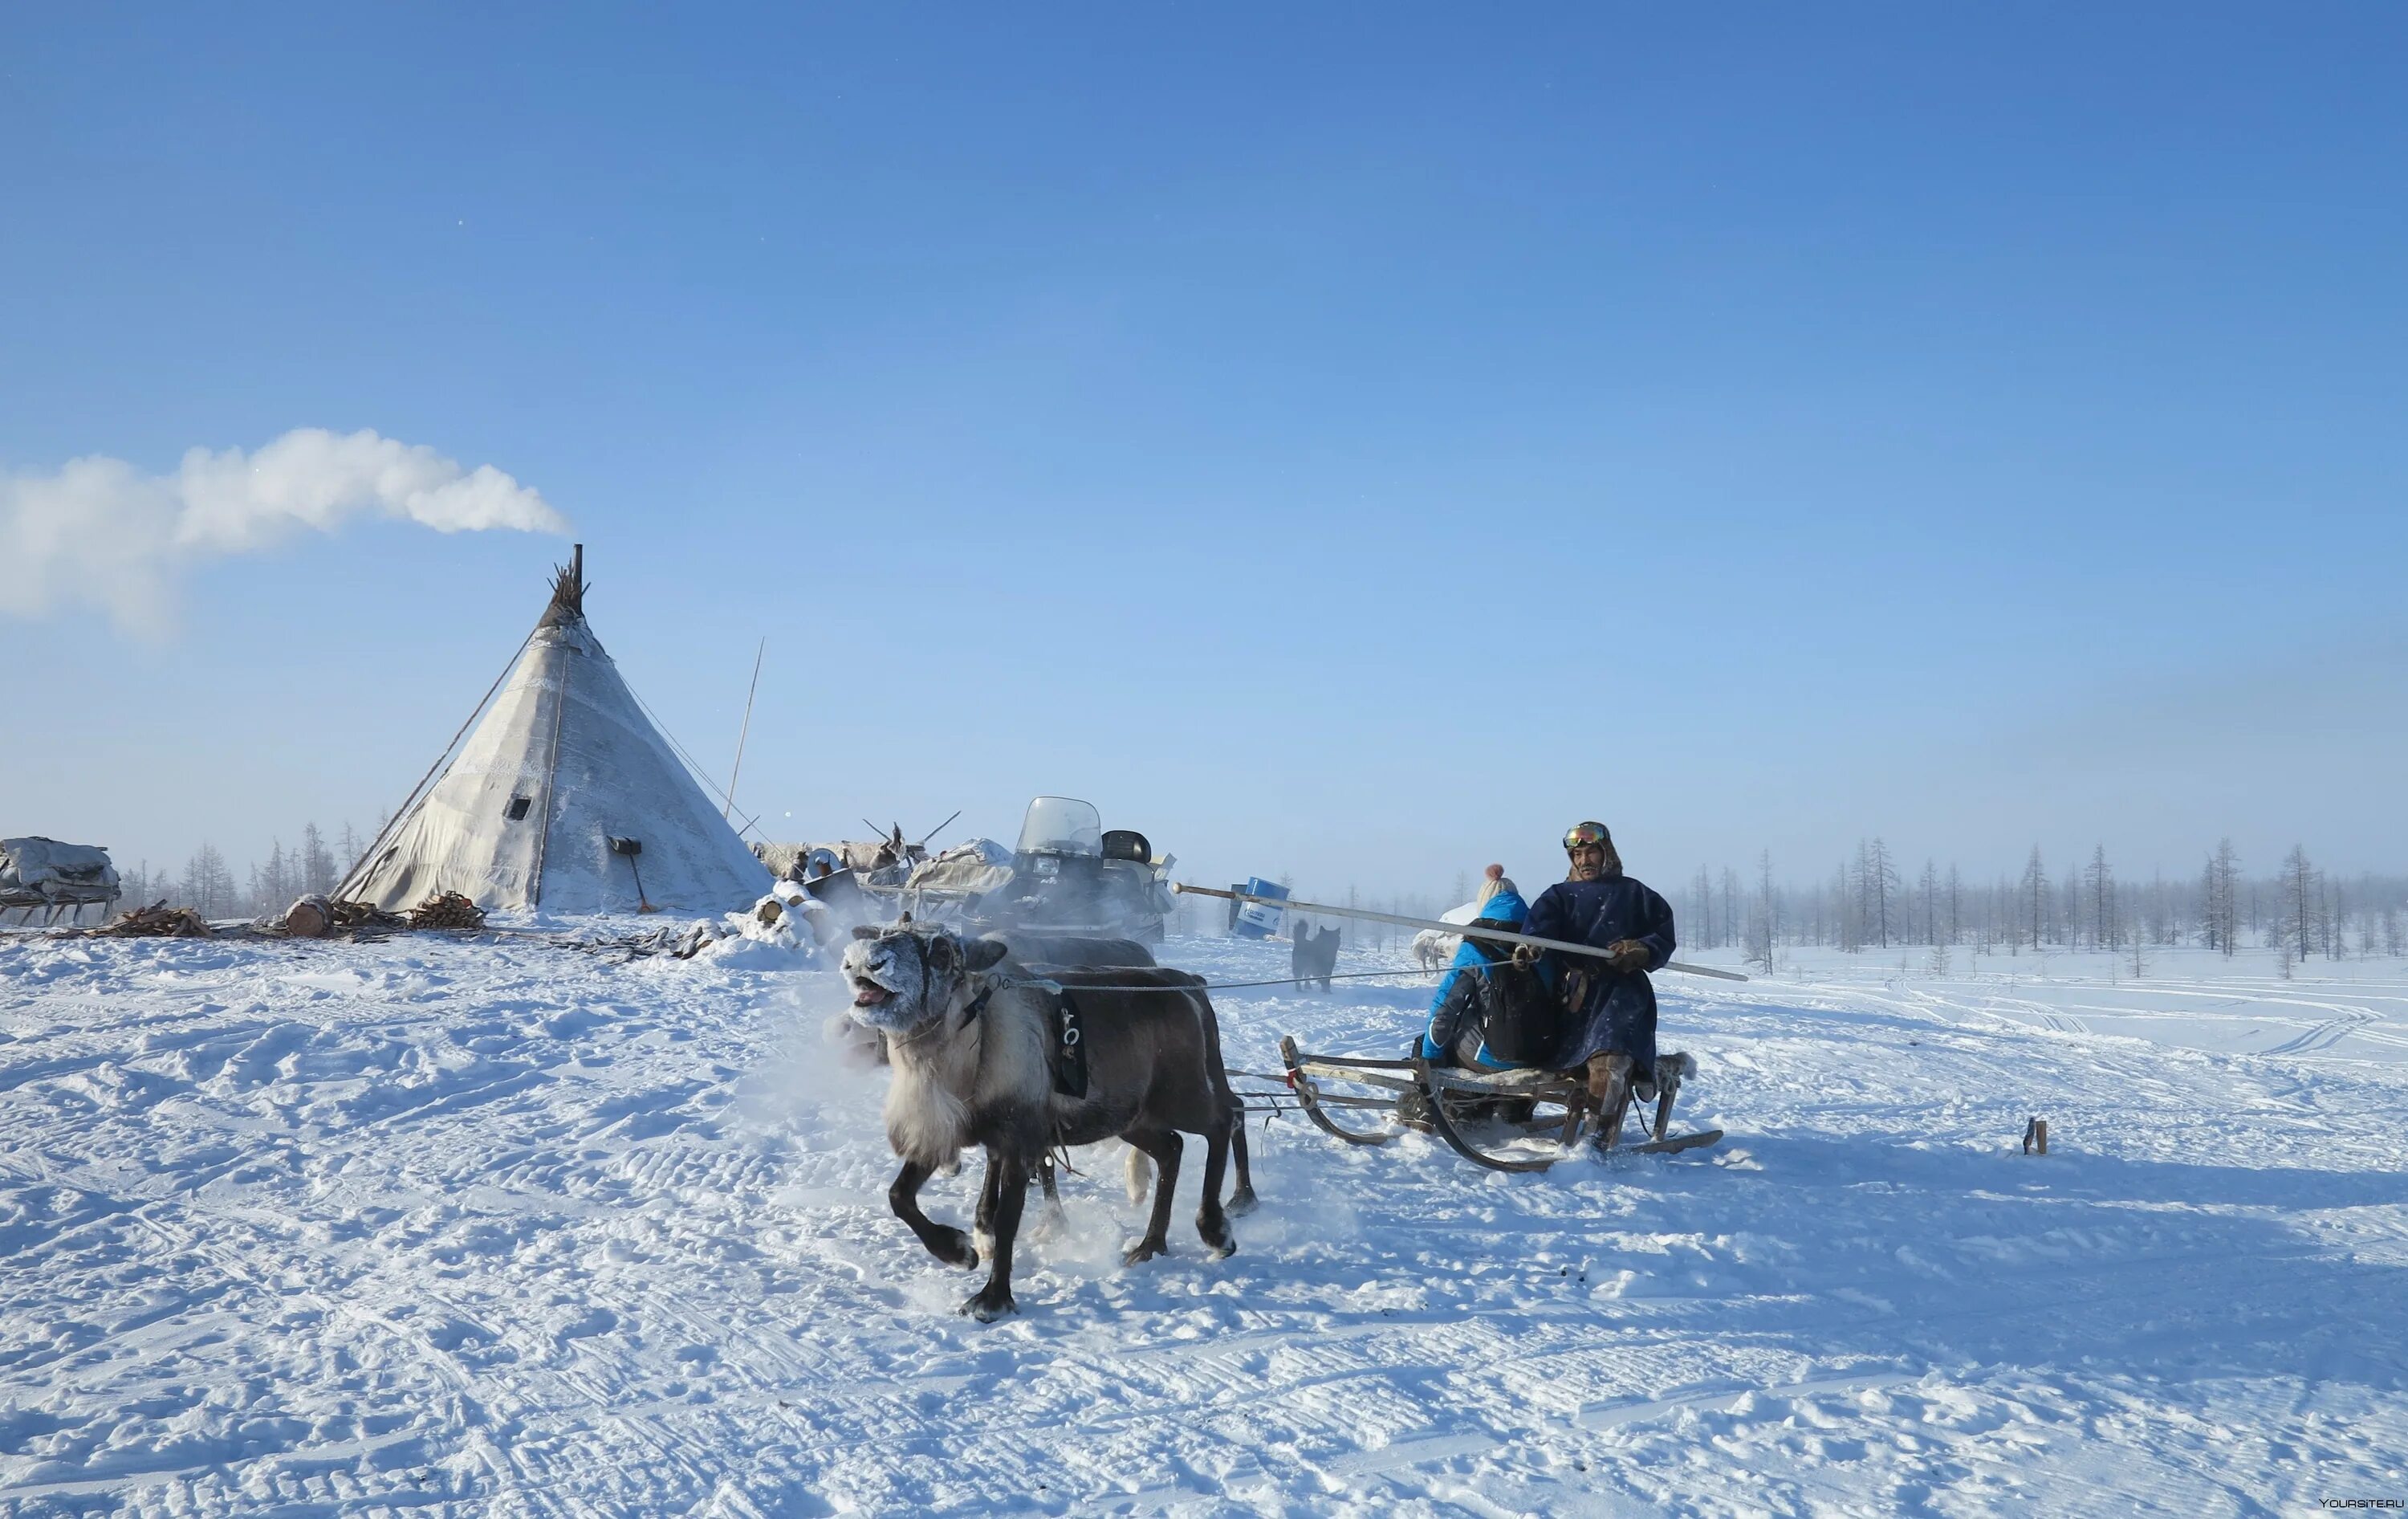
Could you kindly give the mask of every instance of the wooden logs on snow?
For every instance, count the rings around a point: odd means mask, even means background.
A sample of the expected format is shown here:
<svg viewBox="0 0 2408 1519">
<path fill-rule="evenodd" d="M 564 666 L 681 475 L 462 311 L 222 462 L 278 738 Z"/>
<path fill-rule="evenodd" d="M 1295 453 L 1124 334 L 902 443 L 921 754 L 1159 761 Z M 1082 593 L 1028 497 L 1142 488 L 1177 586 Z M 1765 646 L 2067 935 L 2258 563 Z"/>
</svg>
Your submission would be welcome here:
<svg viewBox="0 0 2408 1519">
<path fill-rule="evenodd" d="M 407 927 L 406 919 L 368 903 L 330 898 L 321 894 L 310 894 L 296 900 L 282 918 L 282 926 L 287 937 L 314 939 L 366 929 L 376 930 Z"/>
<path fill-rule="evenodd" d="M 331 904 L 333 926 L 340 929 L 382 928 L 396 928 L 406 926 L 406 921 L 402 916 L 385 910 L 367 902 L 336 899 Z"/>
<path fill-rule="evenodd" d="M 469 897 L 455 892 L 445 892 L 429 897 L 408 914 L 408 925 L 414 929 L 478 929 L 484 925 L 484 912 Z"/>
<path fill-rule="evenodd" d="M 163 899 L 153 905 L 122 912 L 108 924 L 83 931 L 90 937 L 133 937 L 208 938 L 213 934 L 208 923 L 190 908 L 168 908 Z"/>
<path fill-rule="evenodd" d="M 314 939 L 324 937 L 336 924 L 333 905 L 323 894 L 308 894 L 295 900 L 288 909 L 282 919 L 285 931 L 290 937 Z"/>
</svg>

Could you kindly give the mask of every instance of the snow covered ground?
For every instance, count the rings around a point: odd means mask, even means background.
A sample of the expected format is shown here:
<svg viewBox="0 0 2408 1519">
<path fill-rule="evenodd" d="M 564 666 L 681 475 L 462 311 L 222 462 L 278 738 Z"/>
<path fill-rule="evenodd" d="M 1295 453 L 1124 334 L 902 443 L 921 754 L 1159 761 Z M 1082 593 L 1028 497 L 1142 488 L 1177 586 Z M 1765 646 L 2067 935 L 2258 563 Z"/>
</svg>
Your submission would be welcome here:
<svg viewBox="0 0 2408 1519">
<path fill-rule="evenodd" d="M 1263 1211 L 1237 1222 L 1240 1254 L 1208 1264 L 1192 1230 L 1192 1166 L 1170 1257 L 1125 1271 L 1115 1258 L 1139 1222 L 1102 1151 L 1022 1257 L 1019 1318 L 983 1328 L 952 1312 L 976 1278 L 938 1265 L 886 1211 L 878 1078 L 838 1068 L 816 1031 L 840 996 L 828 975 L 602 958 L 529 940 L 328 945 L 49 940 L 0 938 L 0 1512 L 820 1514 L 836 1512 L 1719 1513 L 2280 1513 L 2408 1494 L 2408 966 L 2314 962 L 2286 982 L 2264 961 L 2166 954 L 2139 981 L 2103 957 L 1969 961 L 1932 976 L 1922 953 L 1819 957 L 1745 986 L 1664 977 L 1666 1044 L 1699 1056 L 1688 1117 L 1731 1131 L 1719 1148 L 1511 1177 L 1475 1170 L 1425 1139 L 1350 1150 L 1287 1118 L 1252 1130 Z M 1395 1052 L 1419 1022 L 1425 979 L 1220 996 L 1232 1064 L 1265 1071 L 1283 1030 L 1323 1051 Z M 1199 939 L 1166 956 L 1229 982 L 1285 974 L 1285 948 Z M 965 1216 L 976 1169 L 930 1187 L 931 1211 Z M 2050 1119 L 2055 1154 L 2027 1159 L 2016 1143 L 2029 1114 Z"/>
</svg>

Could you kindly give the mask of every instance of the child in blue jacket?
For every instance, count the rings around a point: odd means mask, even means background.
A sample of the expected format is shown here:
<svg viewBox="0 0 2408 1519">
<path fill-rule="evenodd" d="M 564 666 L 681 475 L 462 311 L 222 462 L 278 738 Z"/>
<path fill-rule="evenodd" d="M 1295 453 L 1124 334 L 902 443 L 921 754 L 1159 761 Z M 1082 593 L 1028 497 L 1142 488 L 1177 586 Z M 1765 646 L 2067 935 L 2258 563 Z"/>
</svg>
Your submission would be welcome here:
<svg viewBox="0 0 2408 1519">
<path fill-rule="evenodd" d="M 1434 995 L 1427 1025 L 1416 1050 L 1423 1059 L 1486 1069 L 1509 1068 L 1520 1063 L 1492 1054 L 1484 1037 L 1493 966 L 1510 956 L 1508 945 L 1465 937 Z M 1487 926 L 1521 932 L 1530 910 L 1498 864 L 1487 867 L 1479 898 L 1479 922 Z"/>
</svg>

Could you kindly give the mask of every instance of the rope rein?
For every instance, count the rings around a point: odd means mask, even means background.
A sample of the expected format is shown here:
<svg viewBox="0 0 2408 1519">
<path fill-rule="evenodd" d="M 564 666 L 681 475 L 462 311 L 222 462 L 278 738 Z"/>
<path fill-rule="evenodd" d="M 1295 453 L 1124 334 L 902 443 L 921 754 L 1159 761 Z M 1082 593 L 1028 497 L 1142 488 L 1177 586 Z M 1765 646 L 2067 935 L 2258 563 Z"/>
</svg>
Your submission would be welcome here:
<svg viewBox="0 0 2408 1519">
<path fill-rule="evenodd" d="M 1200 986 L 1122 985 L 1080 985 L 1075 989 L 1084 991 L 1143 992 L 1159 993 L 1245 989 L 1319 982 L 1325 980 L 1348 980 L 1401 976 L 1432 976 L 1443 973 L 1416 968 L 1337 974 L 1329 977 L 1311 976 L 1242 982 L 1207 983 Z M 1090 967 L 1048 967 L 1056 969 L 1086 968 Z M 1092 967 L 1101 969 L 1117 967 Z"/>
</svg>

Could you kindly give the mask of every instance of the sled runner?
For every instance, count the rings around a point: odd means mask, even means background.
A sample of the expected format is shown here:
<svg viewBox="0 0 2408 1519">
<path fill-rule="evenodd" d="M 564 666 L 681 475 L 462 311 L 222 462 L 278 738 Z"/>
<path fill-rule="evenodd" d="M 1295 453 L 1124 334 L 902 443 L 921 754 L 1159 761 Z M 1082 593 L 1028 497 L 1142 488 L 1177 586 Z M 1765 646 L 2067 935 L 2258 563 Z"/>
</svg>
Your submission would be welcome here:
<svg viewBox="0 0 2408 1519">
<path fill-rule="evenodd" d="M 1721 1129 L 1670 1134 L 1670 1117 L 1681 1084 L 1696 1065 L 1683 1053 L 1659 1056 L 1652 1120 L 1642 1115 L 1643 1140 L 1622 1143 L 1624 1122 L 1638 1101 L 1627 1102 L 1609 1130 L 1584 1080 L 1536 1068 L 1479 1072 L 1419 1059 L 1402 1060 L 1315 1055 L 1299 1053 L 1293 1037 L 1283 1037 L 1280 1047 L 1287 1082 L 1306 1117 L 1320 1129 L 1350 1144 L 1384 1144 L 1411 1127 L 1433 1132 L 1454 1151 L 1482 1167 L 1503 1171 L 1541 1171 L 1573 1153 L 1584 1136 L 1595 1149 L 1614 1154 L 1670 1154 L 1713 1144 L 1722 1137 Z M 1354 1114 L 1369 1122 L 1356 1127 Z"/>
</svg>

